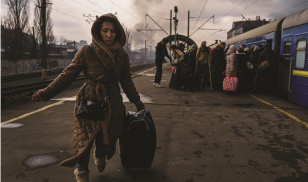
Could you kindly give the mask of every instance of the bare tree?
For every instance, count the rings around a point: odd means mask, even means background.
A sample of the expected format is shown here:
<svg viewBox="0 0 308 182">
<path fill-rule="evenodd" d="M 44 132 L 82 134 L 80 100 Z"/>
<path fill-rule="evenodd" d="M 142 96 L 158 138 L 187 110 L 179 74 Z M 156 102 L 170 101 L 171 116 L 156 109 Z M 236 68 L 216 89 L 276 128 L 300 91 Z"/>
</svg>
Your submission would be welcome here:
<svg viewBox="0 0 308 182">
<path fill-rule="evenodd" d="M 59 40 L 58 40 L 60 45 L 65 45 L 67 43 L 67 39 L 63 36 L 60 36 Z"/>
<path fill-rule="evenodd" d="M 2 19 L 1 26 L 2 30 L 1 39 L 3 50 L 4 48 L 9 58 L 14 59 L 23 58 L 25 52 L 30 52 L 28 47 L 26 43 L 28 41 L 25 33 L 29 33 L 30 31 L 28 24 L 29 24 L 29 0 L 4 0 L 8 7 L 8 10 L 7 15 L 3 16 Z"/>
<path fill-rule="evenodd" d="M 42 42 L 42 12 L 40 8 L 36 6 L 34 9 L 34 23 L 33 21 L 35 32 L 35 36 L 37 39 L 39 44 L 43 43 Z M 53 23 L 51 19 L 51 16 L 52 6 L 47 6 L 46 9 L 46 32 L 47 44 L 55 43 L 54 42 L 54 40 L 55 38 L 53 34 Z M 42 0 L 37 0 L 37 5 L 41 5 L 42 4 Z M 51 0 L 46 0 L 46 3 L 51 3 Z"/>
</svg>

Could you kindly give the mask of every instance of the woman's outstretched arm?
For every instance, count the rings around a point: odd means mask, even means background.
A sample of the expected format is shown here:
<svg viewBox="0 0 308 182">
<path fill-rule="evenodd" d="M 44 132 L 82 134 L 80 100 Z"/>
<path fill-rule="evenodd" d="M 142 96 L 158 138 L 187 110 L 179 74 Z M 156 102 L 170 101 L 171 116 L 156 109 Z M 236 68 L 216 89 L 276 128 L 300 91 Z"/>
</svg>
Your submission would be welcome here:
<svg viewBox="0 0 308 182">
<path fill-rule="evenodd" d="M 38 96 L 33 93 L 33 101 L 40 101 L 40 99 L 44 101 L 47 101 L 54 97 L 60 93 L 72 83 L 78 77 L 80 73 L 86 66 L 85 54 L 86 50 L 86 46 L 83 46 L 77 53 L 73 59 L 69 66 L 67 66 L 59 76 L 51 83 L 45 88 L 38 91 Z M 39 100 L 34 100 L 37 98 Z M 40 98 L 37 97 L 39 96 Z"/>
</svg>

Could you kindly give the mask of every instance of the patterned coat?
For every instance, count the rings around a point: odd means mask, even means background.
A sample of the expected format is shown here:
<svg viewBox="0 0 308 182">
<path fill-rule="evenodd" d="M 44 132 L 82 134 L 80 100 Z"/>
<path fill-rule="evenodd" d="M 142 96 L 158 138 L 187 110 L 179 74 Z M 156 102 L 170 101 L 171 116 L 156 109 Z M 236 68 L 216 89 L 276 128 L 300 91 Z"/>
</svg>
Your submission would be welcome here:
<svg viewBox="0 0 308 182">
<path fill-rule="evenodd" d="M 122 133 L 123 127 L 123 120 L 126 114 L 125 107 L 123 103 L 123 98 L 116 88 L 112 81 L 109 82 L 109 76 L 100 64 L 95 58 L 89 46 L 85 45 L 77 53 L 71 63 L 49 86 L 44 89 L 39 91 L 39 93 L 43 101 L 47 101 L 61 92 L 72 83 L 82 70 L 86 78 L 97 83 L 101 83 L 106 86 L 109 93 L 109 98 L 107 111 L 109 126 L 108 124 L 109 147 L 107 157 L 108 160 L 114 155 L 116 147 L 116 142 Z M 131 78 L 129 58 L 127 53 L 124 48 L 126 41 L 125 33 L 117 18 L 111 14 L 106 14 L 96 19 L 91 29 L 92 39 L 92 44 L 95 48 L 95 50 L 101 61 L 107 70 L 111 72 L 116 82 L 120 82 L 122 89 L 130 101 L 134 103 L 140 101 L 140 97 Z M 77 95 L 74 111 L 74 116 L 75 128 L 73 136 L 73 141 L 74 157 L 71 158 L 64 161 L 60 164 L 61 166 L 74 167 L 82 156 L 85 154 L 101 129 L 101 125 L 102 121 L 94 119 L 85 118 L 76 116 L 76 112 L 79 106 L 81 99 L 81 91 L 85 86 L 85 91 L 83 97 L 87 100 L 98 101 L 95 86 L 88 83 L 83 85 Z M 96 33 L 96 28 L 100 22 L 107 19 L 114 21 L 117 27 L 116 42 L 110 46 L 107 46 L 99 37 Z"/>
<path fill-rule="evenodd" d="M 226 76 L 227 78 L 230 74 L 231 72 L 231 76 L 236 77 L 237 77 L 237 62 L 236 53 L 236 49 L 234 45 L 232 45 L 229 49 L 227 53 L 226 59 L 227 63 L 226 70 Z"/>
</svg>

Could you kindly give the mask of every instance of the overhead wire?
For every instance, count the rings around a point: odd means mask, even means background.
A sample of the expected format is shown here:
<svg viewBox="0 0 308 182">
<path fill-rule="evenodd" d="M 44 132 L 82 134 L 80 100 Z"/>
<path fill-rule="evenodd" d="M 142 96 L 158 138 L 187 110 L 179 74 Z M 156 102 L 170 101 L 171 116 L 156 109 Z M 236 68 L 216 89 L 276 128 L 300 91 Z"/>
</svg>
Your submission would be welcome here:
<svg viewBox="0 0 308 182">
<path fill-rule="evenodd" d="M 95 5 L 99 8 L 107 12 L 108 12 L 108 11 L 102 8 L 89 0 L 88 0 L 89 2 Z"/>
<path fill-rule="evenodd" d="M 144 20 L 138 17 L 127 11 L 112 1 L 110 0 L 108 0 L 118 7 L 124 11 L 132 16 L 141 20 L 144 21 Z"/>
<path fill-rule="evenodd" d="M 100 12 L 96 10 L 88 7 L 74 0 L 71 0 L 74 2 L 83 6 L 96 12 Z"/>
<path fill-rule="evenodd" d="M 62 2 L 58 2 L 56 3 L 60 3 L 60 4 L 65 6 L 71 9 L 72 8 L 66 5 L 61 3 Z M 78 10 L 78 13 L 84 14 L 82 13 L 85 13 Z M 75 11 L 77 10 L 73 10 L 71 11 Z"/>
<path fill-rule="evenodd" d="M 303 4 L 308 3 L 308 1 L 305 1 L 305 2 L 298 4 L 294 6 L 288 8 L 275 13 L 268 15 L 266 16 L 270 17 L 269 16 L 277 14 L 284 11 L 292 8 Z"/>
<path fill-rule="evenodd" d="M 56 11 L 67 15 L 78 19 L 84 21 L 84 20 L 74 16 L 61 11 L 54 9 L 52 9 Z"/>
<path fill-rule="evenodd" d="M 216 23 L 217 23 L 222 19 L 226 17 L 228 15 L 235 9 L 245 1 L 246 0 L 244 0 L 242 1 L 232 9 L 230 11 L 217 21 L 216 20 L 215 24 L 214 24 L 210 27 L 211 29 L 214 25 L 216 28 Z M 203 37 L 204 39 L 205 35 L 207 35 L 207 32 Z"/>
<path fill-rule="evenodd" d="M 193 31 L 202 13 L 204 9 L 206 4 L 207 4 L 208 0 L 206 0 L 206 1 L 201 11 L 195 24 L 192 30 Z"/>
<path fill-rule="evenodd" d="M 76 7 L 71 4 L 68 5 L 70 5 L 70 6 L 75 8 L 76 9 L 77 9 L 81 12 L 85 10 L 82 10 Z M 68 4 L 67 2 L 65 1 L 61 1 L 61 3 L 65 3 Z M 58 2 L 58 1 L 57 0 L 57 2 Z"/>
<path fill-rule="evenodd" d="M 272 16 L 275 18 L 273 19 L 279 19 L 290 15 L 296 12 L 306 9 L 308 6 L 308 5 L 303 7 L 302 7 L 289 11 L 288 11 L 281 15 L 276 15 Z"/>
<path fill-rule="evenodd" d="M 221 29 L 232 21 L 243 12 L 251 6 L 259 0 L 255 0 L 255 1 L 251 3 L 248 7 L 244 8 L 244 10 L 243 10 L 238 14 L 230 21 L 225 24 L 225 25 L 220 28 Z M 209 36 L 209 37 L 213 35 L 219 31 L 217 31 L 215 32 Z M 208 38 L 208 37 L 207 36 L 207 38 Z"/>
</svg>

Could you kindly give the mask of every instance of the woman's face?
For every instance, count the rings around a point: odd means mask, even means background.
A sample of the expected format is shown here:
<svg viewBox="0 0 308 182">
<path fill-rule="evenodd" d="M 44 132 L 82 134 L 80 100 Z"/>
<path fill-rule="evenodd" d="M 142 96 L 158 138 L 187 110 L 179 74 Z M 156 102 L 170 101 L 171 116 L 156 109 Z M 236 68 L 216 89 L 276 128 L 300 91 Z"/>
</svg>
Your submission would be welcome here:
<svg viewBox="0 0 308 182">
<path fill-rule="evenodd" d="M 112 45 L 114 41 L 116 36 L 116 32 L 112 24 L 113 23 L 107 22 L 103 22 L 103 23 L 101 27 L 101 31 L 100 31 L 103 41 L 108 45 Z"/>
</svg>

